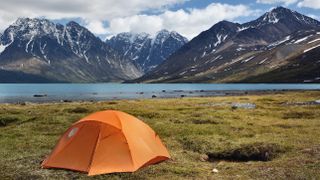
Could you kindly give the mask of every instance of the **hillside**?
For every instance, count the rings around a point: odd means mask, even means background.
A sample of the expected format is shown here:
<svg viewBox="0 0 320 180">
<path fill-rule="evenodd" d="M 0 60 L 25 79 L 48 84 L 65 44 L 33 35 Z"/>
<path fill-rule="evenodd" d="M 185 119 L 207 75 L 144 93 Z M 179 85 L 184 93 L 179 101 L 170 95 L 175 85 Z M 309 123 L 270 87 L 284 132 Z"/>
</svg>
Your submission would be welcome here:
<svg viewBox="0 0 320 180">
<path fill-rule="evenodd" d="M 297 73 L 293 75 L 285 71 L 285 67 L 296 62 L 301 61 L 312 64 L 318 60 L 320 56 L 317 51 L 310 56 L 306 54 L 310 48 L 319 48 L 320 28 L 320 22 L 297 12 L 282 7 L 278 7 L 266 13 L 257 19 L 247 23 L 241 24 L 224 21 L 217 23 L 208 30 L 203 32 L 193 39 L 172 55 L 162 64 L 151 72 L 136 80 L 135 82 L 245 82 L 252 77 L 260 77 L 253 82 L 302 82 L 315 79 L 319 77 L 318 75 L 303 68 L 303 66 L 290 73 Z M 281 71 L 282 75 L 286 74 L 288 78 L 283 78 L 263 79 L 263 74 Z M 308 61 L 305 60 L 305 56 L 308 56 Z"/>
</svg>

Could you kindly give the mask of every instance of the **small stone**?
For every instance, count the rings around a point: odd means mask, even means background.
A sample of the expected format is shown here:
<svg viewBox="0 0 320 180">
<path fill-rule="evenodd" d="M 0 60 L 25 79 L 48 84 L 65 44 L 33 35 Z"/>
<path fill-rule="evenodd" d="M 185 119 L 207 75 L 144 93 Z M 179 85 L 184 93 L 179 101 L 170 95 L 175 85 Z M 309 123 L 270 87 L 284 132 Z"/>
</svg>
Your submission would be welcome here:
<svg viewBox="0 0 320 180">
<path fill-rule="evenodd" d="M 33 97 L 47 97 L 47 94 L 34 94 Z"/>
<path fill-rule="evenodd" d="M 222 166 L 226 164 L 222 161 L 218 163 L 217 166 Z"/>
<path fill-rule="evenodd" d="M 215 168 L 211 171 L 214 173 L 218 173 L 219 171 Z"/>
<path fill-rule="evenodd" d="M 205 162 L 206 160 L 207 162 L 209 158 L 208 155 L 204 154 L 200 156 L 200 161 Z"/>
</svg>

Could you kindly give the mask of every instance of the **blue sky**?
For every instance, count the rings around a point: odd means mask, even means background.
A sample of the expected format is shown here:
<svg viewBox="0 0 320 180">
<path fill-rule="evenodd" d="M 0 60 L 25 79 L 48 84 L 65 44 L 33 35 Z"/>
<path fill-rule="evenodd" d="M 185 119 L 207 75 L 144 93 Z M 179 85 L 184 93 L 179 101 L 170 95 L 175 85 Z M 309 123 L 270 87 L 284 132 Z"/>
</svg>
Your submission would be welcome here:
<svg viewBox="0 0 320 180">
<path fill-rule="evenodd" d="M 285 1 L 280 1 L 273 3 L 268 4 L 264 3 L 259 3 L 255 0 L 236 0 L 238 1 L 230 0 L 219 1 L 211 0 L 190 0 L 185 3 L 176 5 L 170 9 L 176 10 L 180 9 L 197 8 L 204 8 L 213 2 L 218 3 L 233 4 L 231 5 L 244 4 L 250 6 L 252 9 L 261 10 L 261 13 L 257 13 L 257 15 L 246 17 L 240 17 L 235 20 L 244 23 L 242 22 L 247 22 L 253 20 L 253 19 L 274 7 L 281 6 L 291 9 L 306 15 L 310 15 L 317 19 L 318 20 L 320 20 L 320 9 L 307 7 L 299 7 L 297 3 L 290 4 L 288 5 L 283 2 Z M 317 2 L 320 3 L 320 0 Z"/>
<path fill-rule="evenodd" d="M 242 23 L 252 20 L 274 7 L 283 6 L 310 16 L 319 20 L 320 14 L 320 0 L 240 0 L 236 1 L 232 0 L 159 0 L 155 1 L 145 0 L 136 0 L 132 1 L 128 0 L 74 0 L 70 1 L 62 0 L 10 0 L 1 2 L 0 13 L 0 31 L 2 31 L 12 23 L 19 17 L 42 18 L 46 18 L 58 23 L 64 24 L 71 20 L 75 21 L 86 27 L 94 33 L 103 39 L 114 35 L 121 32 L 131 32 L 135 33 L 146 32 L 154 35 L 158 30 L 165 29 L 178 32 L 190 39 L 220 21 L 225 20 Z"/>
</svg>

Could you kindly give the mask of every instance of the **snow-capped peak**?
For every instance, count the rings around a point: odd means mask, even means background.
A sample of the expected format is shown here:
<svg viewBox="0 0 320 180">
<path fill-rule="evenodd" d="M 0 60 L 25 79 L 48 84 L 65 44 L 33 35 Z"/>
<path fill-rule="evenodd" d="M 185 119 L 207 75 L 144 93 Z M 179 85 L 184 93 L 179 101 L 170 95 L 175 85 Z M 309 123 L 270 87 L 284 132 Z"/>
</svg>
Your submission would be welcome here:
<svg viewBox="0 0 320 180">
<path fill-rule="evenodd" d="M 146 33 L 133 33 L 127 32 L 119 34 L 106 41 L 106 43 L 123 54 L 123 56 L 127 58 L 132 60 L 142 71 L 146 72 L 154 68 L 164 60 L 170 55 L 185 44 L 188 40 L 184 37 L 174 31 L 169 31 L 164 29 L 159 31 L 153 35 Z"/>
<path fill-rule="evenodd" d="M 46 33 L 50 33 L 54 31 L 56 26 L 54 23 L 46 19 L 30 18 L 18 18 L 17 21 L 12 24 L 11 27 L 14 27 L 19 30 L 30 29 L 34 29 L 41 30 Z"/>
<path fill-rule="evenodd" d="M 171 31 L 171 32 L 165 29 L 162 30 L 157 32 L 155 36 L 152 40 L 152 44 L 161 44 L 169 38 L 171 37 L 172 38 L 178 41 L 180 41 L 184 43 L 187 43 L 188 41 L 188 39 L 184 37 L 175 31 Z"/>
<path fill-rule="evenodd" d="M 279 22 L 279 20 L 276 13 L 272 12 L 269 12 L 264 16 L 263 21 L 267 22 L 266 21 L 269 23 L 273 23 L 274 24 L 278 22 Z"/>
<path fill-rule="evenodd" d="M 77 23 L 73 21 L 68 23 L 64 26 L 60 24 L 56 24 L 46 19 L 30 18 L 20 18 L 7 28 L 1 38 L 2 49 L 9 46 L 14 42 L 17 42 L 21 48 L 23 48 L 25 52 L 44 59 L 50 64 L 49 55 L 46 53 L 49 52 L 48 48 L 53 47 L 63 47 L 72 51 L 76 55 L 81 58 L 84 58 L 89 64 L 90 56 L 87 54 L 91 47 L 96 46 L 102 47 L 103 43 L 87 29 L 83 27 Z"/>
<path fill-rule="evenodd" d="M 297 21 L 303 24 L 314 25 L 319 25 L 320 23 L 314 19 L 311 18 L 307 16 L 301 14 L 297 12 L 280 6 L 280 7 L 275 8 L 270 11 L 266 13 L 262 16 L 263 20 L 263 22 L 268 23 L 273 23 L 273 24 L 277 23 L 281 20 Z"/>
<path fill-rule="evenodd" d="M 277 23 L 289 24 L 293 26 L 304 26 L 302 25 L 311 26 L 320 26 L 320 22 L 307 16 L 301 14 L 297 12 L 280 6 L 276 8 L 272 9 L 268 12 L 267 12 L 257 19 L 253 21 L 243 24 L 241 26 L 238 31 L 242 31 L 251 28 L 261 28 L 266 25 L 279 24 Z"/>
<path fill-rule="evenodd" d="M 166 36 L 170 35 L 170 31 L 166 30 L 167 29 L 163 29 L 159 31 L 156 33 L 156 36 Z"/>
<path fill-rule="evenodd" d="M 120 33 L 110 39 L 122 41 L 127 41 L 129 43 L 133 43 L 138 40 L 142 40 L 150 37 L 150 34 L 146 33 L 138 33 L 134 34 L 136 33 L 126 32 L 122 32 L 124 33 Z"/>
<path fill-rule="evenodd" d="M 280 6 L 281 7 L 274 8 L 267 12 L 261 17 L 257 20 L 260 20 L 260 25 L 269 24 L 274 24 L 278 23 L 281 19 L 289 18 L 294 12 L 290 10 Z"/>
<path fill-rule="evenodd" d="M 53 36 L 60 32 L 61 31 L 63 26 L 59 24 L 55 24 L 52 22 L 46 19 L 30 18 L 18 18 L 13 24 L 9 26 L 10 27 L 5 30 L 2 40 L 4 38 L 10 39 L 11 37 L 11 40 L 17 37 L 27 40 L 28 40 L 35 37 L 47 36 L 45 35 Z"/>
</svg>

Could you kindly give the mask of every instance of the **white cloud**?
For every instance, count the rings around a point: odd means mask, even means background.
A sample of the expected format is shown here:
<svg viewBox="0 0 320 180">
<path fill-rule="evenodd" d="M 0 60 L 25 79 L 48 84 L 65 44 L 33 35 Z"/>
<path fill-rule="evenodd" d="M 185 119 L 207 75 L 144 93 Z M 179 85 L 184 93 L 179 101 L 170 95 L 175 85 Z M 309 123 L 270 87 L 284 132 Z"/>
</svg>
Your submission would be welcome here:
<svg viewBox="0 0 320 180">
<path fill-rule="evenodd" d="M 316 9 L 320 9 L 320 0 L 304 0 L 298 3 L 299 8 L 300 7 L 306 7 Z"/>
<path fill-rule="evenodd" d="M 281 4 L 290 5 L 295 3 L 299 0 L 257 0 L 257 3 L 268 4 Z"/>
<path fill-rule="evenodd" d="M 106 34 L 108 32 L 106 28 L 104 26 L 102 21 L 95 20 L 91 20 L 91 21 L 86 22 L 86 26 L 92 33 L 97 34 Z"/>
<path fill-rule="evenodd" d="M 257 12 L 249 7 L 241 4 L 237 5 L 233 5 L 218 3 L 213 3 L 204 8 L 199 9 L 195 8 L 191 8 L 186 10 L 181 9 L 174 11 L 167 8 L 174 5 L 185 2 L 190 0 L 159 0 L 155 1 L 145 0 L 81 0 L 27 0 L 10 0 L 1 2 L 0 11 L 0 31 L 5 29 L 19 17 L 44 17 L 52 20 L 67 19 L 71 19 L 76 18 L 81 20 L 82 24 L 94 33 L 103 36 L 108 36 L 123 32 L 146 32 L 152 34 L 162 29 L 174 30 L 190 38 L 195 36 L 202 31 L 206 30 L 219 21 L 224 20 L 234 20 L 239 17 L 249 16 Z M 153 12 L 154 16 L 144 12 Z"/>
<path fill-rule="evenodd" d="M 135 32 L 133 33 L 146 32 L 152 34 L 153 34 L 162 29 L 163 27 L 163 19 L 159 16 L 138 15 L 128 17 L 124 18 L 116 18 L 111 20 L 110 23 L 109 34 L 114 34 L 122 32 Z"/>
<path fill-rule="evenodd" d="M 109 21 L 114 18 L 130 16 L 140 13 L 147 10 L 153 10 L 162 11 L 166 9 L 166 7 L 179 3 L 185 2 L 187 0 L 159 0 L 150 2 L 150 0 L 89 0 L 91 1 L 85 0 L 10 0 L 6 1 L 1 1 L 0 10 L 0 31 L 5 28 L 19 17 L 43 17 L 54 20 L 65 18 L 81 18 L 86 22 L 89 29 L 102 34 L 106 29 L 102 25 L 102 21 Z"/>
<path fill-rule="evenodd" d="M 176 11 L 172 11 L 168 10 L 158 15 L 136 15 L 123 18 L 115 18 L 110 21 L 109 33 L 114 34 L 121 32 L 147 32 L 153 34 L 157 31 L 163 29 L 174 30 L 191 39 L 202 31 L 206 30 L 219 21 L 224 20 L 233 20 L 237 18 L 242 17 L 249 16 L 254 14 L 258 11 L 252 10 L 247 6 L 243 5 L 233 5 L 217 3 L 213 3 L 202 9 L 196 9 L 194 8 L 186 10 L 181 9 Z"/>
</svg>

